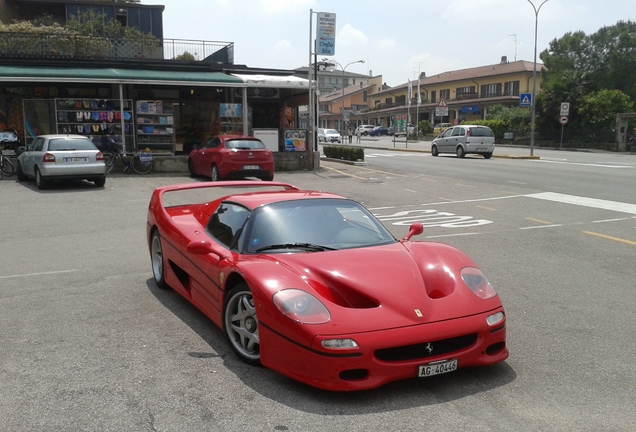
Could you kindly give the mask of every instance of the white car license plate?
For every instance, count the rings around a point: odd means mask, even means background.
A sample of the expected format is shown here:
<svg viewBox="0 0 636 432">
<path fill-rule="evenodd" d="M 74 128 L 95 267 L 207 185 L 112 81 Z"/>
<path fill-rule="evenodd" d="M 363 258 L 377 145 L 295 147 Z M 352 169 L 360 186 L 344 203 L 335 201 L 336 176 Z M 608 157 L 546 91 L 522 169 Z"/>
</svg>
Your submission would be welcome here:
<svg viewBox="0 0 636 432">
<path fill-rule="evenodd" d="M 458 368 L 458 364 L 457 359 L 453 359 L 453 360 L 434 363 L 419 366 L 418 377 L 426 377 L 435 375 L 442 374 L 454 371 Z"/>
<path fill-rule="evenodd" d="M 242 169 L 247 170 L 255 170 L 259 169 L 259 165 L 246 165 L 242 167 L 244 168 Z"/>
<path fill-rule="evenodd" d="M 63 162 L 87 162 L 89 158 L 85 157 L 66 157 L 62 159 L 65 161 Z"/>
<path fill-rule="evenodd" d="M 15 156 L 15 151 L 11 149 L 4 149 L 6 150 L 2 150 L 2 154 L 5 156 Z"/>
<path fill-rule="evenodd" d="M 477 148 L 476 151 L 485 151 L 488 149 L 484 148 Z"/>
</svg>

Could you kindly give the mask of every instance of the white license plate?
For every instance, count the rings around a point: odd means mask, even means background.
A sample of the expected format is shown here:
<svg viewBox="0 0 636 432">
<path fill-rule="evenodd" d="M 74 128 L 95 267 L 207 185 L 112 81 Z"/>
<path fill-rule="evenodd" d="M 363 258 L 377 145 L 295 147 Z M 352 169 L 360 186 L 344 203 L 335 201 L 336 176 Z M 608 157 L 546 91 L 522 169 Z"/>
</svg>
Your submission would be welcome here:
<svg viewBox="0 0 636 432">
<path fill-rule="evenodd" d="M 242 167 L 244 168 L 242 169 L 247 170 L 256 170 L 260 168 L 258 165 L 246 165 Z"/>
<path fill-rule="evenodd" d="M 66 157 L 62 159 L 65 161 L 63 162 L 87 162 L 89 158 L 85 157 Z"/>
<path fill-rule="evenodd" d="M 5 149 L 7 150 L 2 150 L 2 154 L 5 156 L 15 156 L 15 151 L 11 149 Z"/>
<path fill-rule="evenodd" d="M 476 151 L 485 151 L 488 149 L 486 148 L 477 148 Z"/>
<path fill-rule="evenodd" d="M 458 368 L 458 363 L 456 358 L 454 360 L 438 362 L 419 366 L 418 377 L 427 377 L 440 374 L 448 373 L 454 371 Z"/>
</svg>

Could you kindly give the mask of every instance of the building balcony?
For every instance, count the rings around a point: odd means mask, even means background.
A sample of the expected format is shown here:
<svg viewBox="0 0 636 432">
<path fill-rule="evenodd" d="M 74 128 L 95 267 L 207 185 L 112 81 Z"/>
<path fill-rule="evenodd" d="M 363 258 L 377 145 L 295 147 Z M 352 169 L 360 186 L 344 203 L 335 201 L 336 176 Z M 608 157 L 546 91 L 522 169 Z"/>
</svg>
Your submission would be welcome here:
<svg viewBox="0 0 636 432">
<path fill-rule="evenodd" d="M 66 34 L 3 32 L 0 41 L 0 59 L 91 59 L 124 61 L 173 59 L 211 62 L 223 64 L 234 64 L 234 44 L 230 42 L 217 42 L 194 40 L 168 39 L 158 40 L 151 36 L 139 39 L 85 36 Z"/>
</svg>

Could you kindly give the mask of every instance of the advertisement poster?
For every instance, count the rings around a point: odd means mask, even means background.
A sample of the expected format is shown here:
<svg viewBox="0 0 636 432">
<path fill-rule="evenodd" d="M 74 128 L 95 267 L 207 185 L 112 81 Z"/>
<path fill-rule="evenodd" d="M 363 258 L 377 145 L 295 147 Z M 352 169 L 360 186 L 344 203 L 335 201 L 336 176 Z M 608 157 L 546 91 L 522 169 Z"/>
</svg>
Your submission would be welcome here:
<svg viewBox="0 0 636 432">
<path fill-rule="evenodd" d="M 306 151 L 306 147 L 307 131 L 303 129 L 285 129 L 284 132 L 285 152 L 297 152 Z"/>
<path fill-rule="evenodd" d="M 242 108 L 241 104 L 225 103 L 220 103 L 220 117 L 229 117 L 233 118 L 242 116 Z"/>
</svg>

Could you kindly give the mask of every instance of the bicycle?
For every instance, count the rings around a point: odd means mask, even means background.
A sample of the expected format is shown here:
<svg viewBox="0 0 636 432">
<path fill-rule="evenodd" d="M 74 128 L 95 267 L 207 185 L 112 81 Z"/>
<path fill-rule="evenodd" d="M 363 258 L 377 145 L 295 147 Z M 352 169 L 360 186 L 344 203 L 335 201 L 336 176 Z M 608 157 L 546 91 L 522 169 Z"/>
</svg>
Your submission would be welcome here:
<svg viewBox="0 0 636 432">
<path fill-rule="evenodd" d="M 8 157 L 4 155 L 4 151 L 0 151 L 0 173 L 8 177 L 13 175 L 15 171 L 15 167 L 11 161 Z"/>
<path fill-rule="evenodd" d="M 135 150 L 128 162 L 120 150 L 111 146 L 111 153 L 105 161 L 107 174 L 111 173 L 111 172 L 119 159 L 123 167 L 123 171 L 125 172 L 132 168 L 137 174 L 148 174 L 152 169 L 152 157 L 150 153 L 146 152 L 142 152 L 140 153 Z"/>
</svg>

